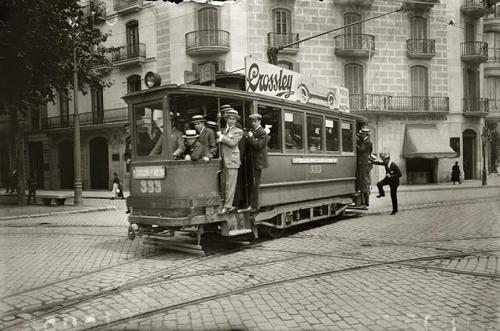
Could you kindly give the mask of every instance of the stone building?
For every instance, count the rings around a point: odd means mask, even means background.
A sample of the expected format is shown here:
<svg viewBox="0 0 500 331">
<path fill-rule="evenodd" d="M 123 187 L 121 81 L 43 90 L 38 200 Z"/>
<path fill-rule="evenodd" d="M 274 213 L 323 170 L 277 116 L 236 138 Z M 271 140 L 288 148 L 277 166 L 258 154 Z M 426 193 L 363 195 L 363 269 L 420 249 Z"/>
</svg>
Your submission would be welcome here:
<svg viewBox="0 0 500 331">
<path fill-rule="evenodd" d="M 161 74 L 162 84 L 173 83 L 180 84 L 196 80 L 201 65 L 212 63 L 219 72 L 243 72 L 245 55 L 266 61 L 268 47 L 284 45 L 336 28 L 334 32 L 281 50 L 278 55 L 279 65 L 315 78 L 327 85 L 341 85 L 349 88 L 351 111 L 368 117 L 375 153 L 390 152 L 393 160 L 401 166 L 403 173 L 402 181 L 408 183 L 442 182 L 449 180 L 452 164 L 459 160 L 465 179 L 480 178 L 482 166 L 482 133 L 486 123 L 493 130 L 500 116 L 500 63 L 496 45 L 500 35 L 500 12 L 485 7 L 481 0 L 421 0 L 417 1 L 347 0 L 242 0 L 221 2 L 193 1 L 180 4 L 140 0 L 93 0 L 91 4 L 105 10 L 94 11 L 96 27 L 112 34 L 106 44 L 125 47 L 113 56 L 111 68 L 102 68 L 113 83 L 112 87 L 80 97 L 82 172 L 84 189 L 109 188 L 114 171 L 123 179 L 128 178 L 128 170 L 123 157 L 127 135 L 124 125 L 128 117 L 126 106 L 121 97 L 128 92 L 145 88 L 143 79 L 146 72 L 151 71 Z M 61 93 L 55 104 L 50 104 L 30 120 L 30 127 L 26 137 L 29 165 L 44 178 L 43 187 L 53 189 L 72 186 L 72 102 Z M 487 166 L 493 170 L 497 142 L 491 141 L 484 146 L 489 159 Z M 364 22 L 357 22 L 397 10 L 403 6 L 403 10 Z M 378 166 L 373 173 L 374 181 L 384 175 Z"/>
</svg>

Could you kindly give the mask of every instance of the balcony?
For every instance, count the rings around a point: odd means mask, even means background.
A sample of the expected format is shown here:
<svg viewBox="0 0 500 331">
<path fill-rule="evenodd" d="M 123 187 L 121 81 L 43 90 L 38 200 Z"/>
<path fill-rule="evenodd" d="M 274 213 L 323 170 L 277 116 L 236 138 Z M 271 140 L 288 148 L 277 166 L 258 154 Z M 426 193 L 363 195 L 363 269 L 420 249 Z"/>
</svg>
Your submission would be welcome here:
<svg viewBox="0 0 500 331">
<path fill-rule="evenodd" d="M 483 2 L 483 0 L 462 0 L 462 3 L 460 9 L 463 14 L 474 18 L 479 18 L 487 14 L 488 12 L 488 8 Z"/>
<path fill-rule="evenodd" d="M 485 33 L 488 32 L 500 32 L 500 7 L 497 7 L 494 12 L 489 15 L 488 16 L 483 18 L 483 29 Z"/>
<path fill-rule="evenodd" d="M 146 49 L 145 44 L 141 43 L 137 43 L 135 44 L 128 44 L 124 45 L 121 49 L 117 51 L 112 54 L 112 61 L 113 65 L 118 66 L 139 65 L 145 62 L 146 54 Z"/>
<path fill-rule="evenodd" d="M 489 109 L 486 119 L 487 121 L 491 121 L 496 122 L 500 121 L 500 99 L 489 99 Z"/>
<path fill-rule="evenodd" d="M 371 6 L 374 2 L 374 0 L 334 0 L 334 4 L 343 5 L 351 5 L 363 7 L 367 7 Z"/>
<path fill-rule="evenodd" d="M 228 31 L 220 30 L 199 30 L 190 32 L 185 35 L 186 43 L 186 51 L 188 55 L 199 55 L 216 54 L 227 53 L 230 49 L 230 34 Z"/>
<path fill-rule="evenodd" d="M 375 38 L 373 35 L 363 34 L 343 34 L 335 37 L 335 54 L 339 56 L 352 57 L 368 57 L 373 55 L 375 51 Z"/>
<path fill-rule="evenodd" d="M 489 108 L 489 100 L 486 98 L 463 98 L 463 111 L 464 115 L 471 116 L 484 116 L 488 114 Z"/>
<path fill-rule="evenodd" d="M 128 121 L 128 108 L 119 108 L 117 109 L 106 110 L 102 113 L 90 112 L 79 113 L 80 126 L 84 127 L 95 126 L 106 126 L 123 123 Z M 55 129 L 74 127 L 74 117 L 72 114 L 66 118 L 59 116 L 41 118 L 40 125 L 36 125 L 30 124 L 29 131 Z"/>
<path fill-rule="evenodd" d="M 480 63 L 488 61 L 488 44 L 484 42 L 474 41 L 467 41 L 461 43 L 461 57 L 462 61 L 466 62 L 475 63 Z"/>
<path fill-rule="evenodd" d="M 84 16 L 85 17 L 89 19 L 93 19 L 92 23 L 101 23 L 105 22 L 106 18 L 106 3 L 100 0 L 91 0 L 89 4 L 85 5 L 82 9 Z"/>
<path fill-rule="evenodd" d="M 409 112 L 414 113 L 449 113 L 449 97 L 443 97 L 411 96 L 393 96 L 377 94 L 350 94 L 350 105 L 351 111 L 355 111 L 387 113 Z"/>
<path fill-rule="evenodd" d="M 492 77 L 490 76 L 500 77 L 500 48 L 489 48 L 488 51 L 489 55 L 488 60 L 484 65 L 484 73 L 485 77 Z"/>
<path fill-rule="evenodd" d="M 412 1 L 404 2 L 404 9 L 407 10 L 428 10 L 434 7 L 434 5 L 439 4 L 441 0 L 419 0 L 418 2 Z"/>
<path fill-rule="evenodd" d="M 414 58 L 429 59 L 435 56 L 435 40 L 427 39 L 408 39 L 407 42 L 407 56 L 410 58 Z"/>
<path fill-rule="evenodd" d="M 283 46 L 290 44 L 299 40 L 299 33 L 289 33 L 283 34 L 271 32 L 268 35 L 268 48 L 274 47 L 278 47 Z M 299 44 L 297 44 L 279 51 L 282 53 L 296 54 L 299 50 Z"/>
<path fill-rule="evenodd" d="M 114 9 L 117 14 L 125 15 L 128 14 L 140 11 L 142 9 L 143 5 L 143 0 L 114 0 Z"/>
</svg>

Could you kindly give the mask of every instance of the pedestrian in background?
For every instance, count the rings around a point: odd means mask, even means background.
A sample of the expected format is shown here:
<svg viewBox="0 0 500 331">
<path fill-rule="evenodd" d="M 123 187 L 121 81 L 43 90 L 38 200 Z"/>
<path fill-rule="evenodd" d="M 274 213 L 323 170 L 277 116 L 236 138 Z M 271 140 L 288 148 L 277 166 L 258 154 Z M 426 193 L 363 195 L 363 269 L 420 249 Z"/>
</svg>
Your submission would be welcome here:
<svg viewBox="0 0 500 331">
<path fill-rule="evenodd" d="M 451 180 L 453 183 L 453 185 L 455 185 L 457 181 L 460 185 L 461 184 L 460 177 L 460 168 L 458 164 L 458 161 L 456 161 L 454 166 L 452 166 Z"/>
<path fill-rule="evenodd" d="M 8 183 L 7 194 L 10 186 L 10 193 L 16 193 L 17 189 L 17 170 L 15 169 L 11 171 L 9 176 L 8 179 Z"/>
<path fill-rule="evenodd" d="M 378 182 L 377 185 L 379 192 L 378 198 L 384 197 L 385 193 L 383 187 L 389 184 L 391 197 L 392 206 L 392 210 L 391 215 L 395 215 L 398 211 L 397 190 L 399 183 L 399 179 L 401 176 L 401 172 L 399 168 L 395 163 L 390 160 L 390 154 L 382 154 L 382 162 L 378 161 L 370 161 L 376 165 L 384 165 L 386 172 L 385 178 Z"/>
<path fill-rule="evenodd" d="M 113 183 L 112 192 L 112 198 L 110 199 L 115 199 L 116 197 L 124 199 L 123 190 L 122 186 L 118 177 L 117 173 L 114 173 Z"/>
<path fill-rule="evenodd" d="M 28 191 L 28 196 L 27 203 L 30 204 L 31 198 L 32 196 L 33 204 L 36 204 L 36 196 L 37 182 L 37 178 L 35 173 L 32 173 L 28 179 L 27 181 Z"/>
</svg>

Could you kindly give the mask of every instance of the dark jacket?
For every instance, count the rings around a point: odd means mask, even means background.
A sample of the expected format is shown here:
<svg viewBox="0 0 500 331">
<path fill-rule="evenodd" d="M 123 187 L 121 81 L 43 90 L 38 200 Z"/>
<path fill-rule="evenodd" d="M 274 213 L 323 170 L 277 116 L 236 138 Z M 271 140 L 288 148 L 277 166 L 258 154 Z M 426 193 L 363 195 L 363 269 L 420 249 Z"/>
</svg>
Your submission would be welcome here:
<svg viewBox="0 0 500 331">
<path fill-rule="evenodd" d="M 360 140 L 356 142 L 357 152 L 358 164 L 368 164 L 369 155 L 371 154 L 373 149 L 373 145 L 371 141 L 368 138 L 364 140 Z"/>
<path fill-rule="evenodd" d="M 377 161 L 375 161 L 371 163 L 378 165 L 382 165 L 384 166 L 386 171 L 386 175 L 390 175 L 390 179 L 391 185 L 399 185 L 399 179 L 402 175 L 400 169 L 395 163 L 391 161 L 388 166 L 383 162 Z"/>
<path fill-rule="evenodd" d="M 268 167 L 268 157 L 267 146 L 269 139 L 269 137 L 266 132 L 261 126 L 255 130 L 252 130 L 253 136 L 246 139 L 247 145 L 248 155 L 252 161 L 254 169 L 263 169 Z"/>
<path fill-rule="evenodd" d="M 452 168 L 451 181 L 460 181 L 460 167 L 458 165 L 454 165 Z"/>
<path fill-rule="evenodd" d="M 202 131 L 199 134 L 198 140 L 203 147 L 204 151 L 204 156 L 206 156 L 211 159 L 214 158 L 217 152 L 216 136 L 215 132 L 211 129 L 207 127 L 204 127 Z"/>
<path fill-rule="evenodd" d="M 196 141 L 190 146 L 185 145 L 183 154 L 181 156 L 182 159 L 184 159 L 186 155 L 190 155 L 191 160 L 194 161 L 201 159 L 204 155 L 204 149 L 200 142 Z"/>
</svg>

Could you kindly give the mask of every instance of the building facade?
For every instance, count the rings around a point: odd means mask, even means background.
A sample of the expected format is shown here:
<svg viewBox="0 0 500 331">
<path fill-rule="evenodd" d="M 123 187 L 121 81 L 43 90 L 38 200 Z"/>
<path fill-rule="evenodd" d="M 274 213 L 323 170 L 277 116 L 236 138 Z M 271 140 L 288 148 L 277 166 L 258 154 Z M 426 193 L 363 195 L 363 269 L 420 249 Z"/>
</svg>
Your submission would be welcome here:
<svg viewBox="0 0 500 331">
<path fill-rule="evenodd" d="M 111 35 L 106 44 L 110 46 L 124 46 L 112 57 L 112 66 L 95 70 L 104 70 L 113 86 L 80 96 L 82 175 L 84 189 L 102 189 L 111 187 L 112 173 L 117 172 L 125 181 L 129 175 L 124 155 L 128 133 L 124 125 L 128 119 L 126 103 L 120 98 L 128 92 L 144 89 L 144 74 L 149 71 L 160 73 L 163 84 L 171 83 L 180 84 L 196 80 L 203 65 L 211 62 L 219 72 L 243 72 L 245 55 L 266 61 L 269 47 L 284 45 L 330 30 L 338 29 L 330 33 L 281 50 L 278 54 L 279 65 L 317 79 L 325 85 L 341 85 L 350 89 L 350 111 L 366 116 L 372 135 L 375 153 L 388 152 L 403 171 L 402 183 L 427 183 L 448 181 L 455 161 L 459 162 L 465 179 L 481 178 L 483 146 L 487 157 L 486 167 L 488 172 L 495 170 L 498 146 L 493 130 L 499 130 L 496 125 L 500 116 L 500 63 L 496 43 L 500 35 L 500 11 L 489 8 L 480 0 L 421 0 L 417 1 L 347 0 L 238 0 L 219 5 L 191 1 L 180 4 L 134 0 L 95 0 L 91 2 L 96 27 Z M 28 158 L 27 171 L 35 171 L 43 180 L 42 187 L 49 189 L 72 187 L 73 175 L 72 138 L 72 101 L 62 92 L 54 104 L 50 104 L 30 119 L 26 138 Z M 373 172 L 373 182 L 385 174 L 378 166 Z M 490 128 L 488 139 L 482 139 L 484 127 Z M 367 20 L 396 10 L 403 6 L 403 10 L 378 18 Z"/>
</svg>

